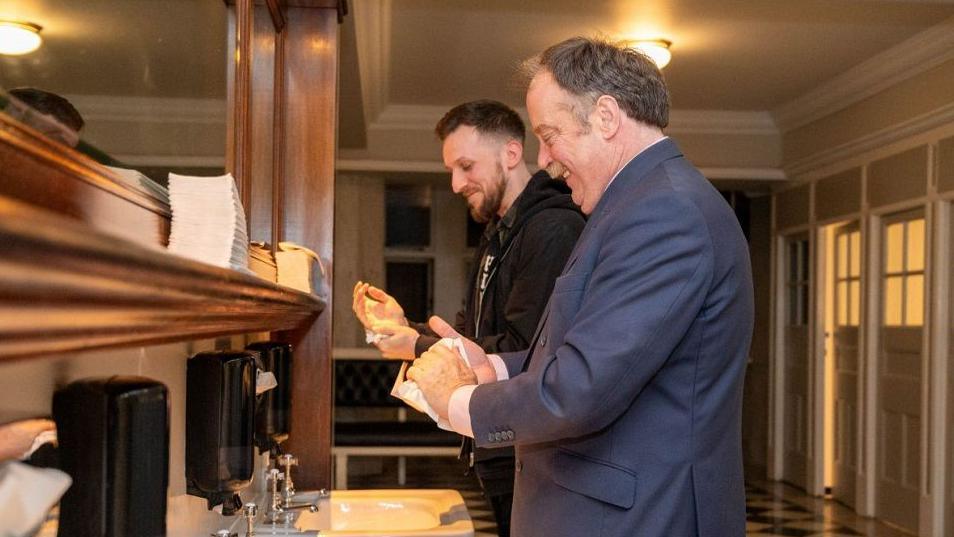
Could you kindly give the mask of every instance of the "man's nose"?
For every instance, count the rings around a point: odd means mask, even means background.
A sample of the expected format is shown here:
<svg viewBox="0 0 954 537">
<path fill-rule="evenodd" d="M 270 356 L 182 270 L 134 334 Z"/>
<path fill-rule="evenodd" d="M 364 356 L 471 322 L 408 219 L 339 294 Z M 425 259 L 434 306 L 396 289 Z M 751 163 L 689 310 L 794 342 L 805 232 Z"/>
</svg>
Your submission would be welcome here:
<svg viewBox="0 0 954 537">
<path fill-rule="evenodd" d="M 549 165 L 552 160 L 552 156 L 550 154 L 548 149 L 545 144 L 541 143 L 539 147 L 538 154 L 538 161 L 537 163 L 540 169 L 545 169 Z"/>
<path fill-rule="evenodd" d="M 466 183 L 466 180 L 461 170 L 453 170 L 451 173 L 451 184 L 452 190 L 455 194 L 459 194 Z"/>
</svg>

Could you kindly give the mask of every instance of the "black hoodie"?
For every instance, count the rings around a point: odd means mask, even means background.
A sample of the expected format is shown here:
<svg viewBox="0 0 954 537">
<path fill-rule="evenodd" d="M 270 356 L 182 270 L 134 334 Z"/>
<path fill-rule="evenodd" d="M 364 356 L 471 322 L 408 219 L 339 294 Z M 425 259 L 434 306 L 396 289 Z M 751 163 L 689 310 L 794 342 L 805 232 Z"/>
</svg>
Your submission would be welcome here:
<svg viewBox="0 0 954 537">
<path fill-rule="evenodd" d="M 527 348 L 548 300 L 554 284 L 585 225 L 584 216 L 572 201 L 566 182 L 551 179 L 543 170 L 533 175 L 525 188 L 502 218 L 495 217 L 486 227 L 476 252 L 470 276 L 465 308 L 457 314 L 455 327 L 462 335 L 474 340 L 488 353 L 519 351 Z M 421 333 L 414 350 L 418 356 L 439 340 L 424 324 L 413 323 Z M 477 450 L 477 461 L 512 456 L 512 449 Z M 485 281 L 485 289 L 481 295 L 480 280 Z M 478 475 L 483 474 L 478 464 Z"/>
</svg>

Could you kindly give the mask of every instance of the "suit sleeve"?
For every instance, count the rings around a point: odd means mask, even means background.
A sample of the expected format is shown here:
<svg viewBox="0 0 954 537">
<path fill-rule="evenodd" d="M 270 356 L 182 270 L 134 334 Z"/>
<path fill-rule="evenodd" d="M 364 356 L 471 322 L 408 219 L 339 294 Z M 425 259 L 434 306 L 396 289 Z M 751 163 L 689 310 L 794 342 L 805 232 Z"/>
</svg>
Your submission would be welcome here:
<svg viewBox="0 0 954 537">
<path fill-rule="evenodd" d="M 582 436 L 605 428 L 623 413 L 666 361 L 700 313 L 712 273 L 712 248 L 705 220 L 696 205 L 670 191 L 643 198 L 607 216 L 602 229 L 587 240 L 599 240 L 597 260 L 589 276 L 572 271 L 558 280 L 551 302 L 550 322 L 558 314 L 566 324 L 561 342 L 547 355 L 538 352 L 532 359 L 543 361 L 528 372 L 502 382 L 477 387 L 468 407 L 477 445 L 499 447 L 515 444 L 536 443 Z M 514 432 L 510 440 L 491 444 L 486 437 L 504 427 Z"/>
<path fill-rule="evenodd" d="M 584 225 L 583 217 L 578 213 L 570 210 L 556 209 L 546 211 L 526 224 L 519 238 L 520 242 L 513 253 L 518 258 L 514 261 L 512 287 L 504 306 L 504 325 L 501 332 L 480 336 L 475 340 L 487 353 L 504 353 L 522 350 L 527 348 L 544 310 L 556 279 L 561 273 L 567 260 L 575 245 Z"/>
</svg>

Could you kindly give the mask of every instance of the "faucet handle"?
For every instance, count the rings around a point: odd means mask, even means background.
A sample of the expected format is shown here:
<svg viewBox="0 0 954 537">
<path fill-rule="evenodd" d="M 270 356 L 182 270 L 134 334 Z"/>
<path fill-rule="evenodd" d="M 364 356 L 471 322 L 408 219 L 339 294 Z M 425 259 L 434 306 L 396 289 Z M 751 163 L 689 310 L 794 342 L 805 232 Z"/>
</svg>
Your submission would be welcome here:
<svg viewBox="0 0 954 537">
<path fill-rule="evenodd" d="M 246 521 L 247 525 L 246 537 L 255 537 L 254 525 L 258 510 L 257 505 L 252 502 L 244 503 L 242 510 L 242 514 Z"/>
<path fill-rule="evenodd" d="M 238 537 L 236 533 L 232 533 L 227 529 L 221 529 L 212 534 L 210 534 L 210 537 Z"/>
<path fill-rule="evenodd" d="M 282 492 L 283 500 L 286 506 L 290 504 L 295 493 L 295 487 L 292 478 L 292 467 L 299 464 L 298 458 L 290 454 L 283 454 L 279 459 L 279 463 L 285 468 Z"/>
</svg>

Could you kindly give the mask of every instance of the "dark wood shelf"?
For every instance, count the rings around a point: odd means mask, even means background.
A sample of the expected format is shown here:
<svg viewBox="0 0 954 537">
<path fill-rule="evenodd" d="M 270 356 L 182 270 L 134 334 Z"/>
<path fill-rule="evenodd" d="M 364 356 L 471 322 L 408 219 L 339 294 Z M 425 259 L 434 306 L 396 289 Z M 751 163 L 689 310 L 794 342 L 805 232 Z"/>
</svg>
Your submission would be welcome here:
<svg viewBox="0 0 954 537">
<path fill-rule="evenodd" d="M 112 178 L 109 170 L 70 149 L 51 142 L 16 121 L 0 114 L 0 359 L 24 358 L 99 348 L 183 341 L 229 334 L 295 329 L 308 323 L 324 309 L 326 302 L 313 295 L 282 287 L 249 274 L 192 261 L 165 251 L 170 210 L 162 203 Z"/>
</svg>

